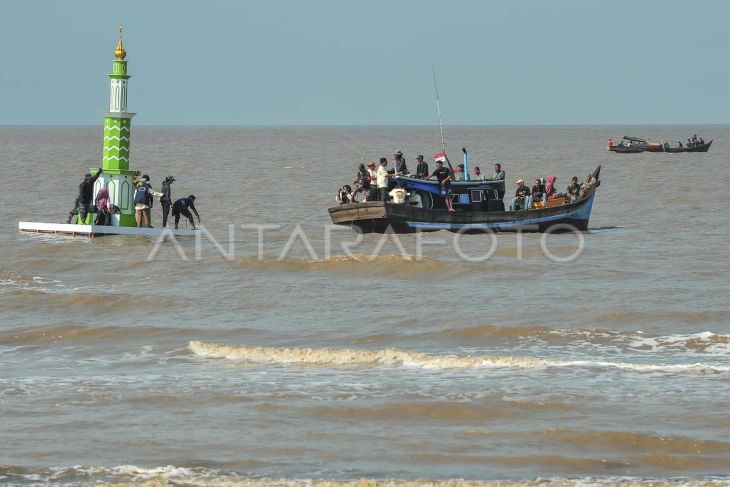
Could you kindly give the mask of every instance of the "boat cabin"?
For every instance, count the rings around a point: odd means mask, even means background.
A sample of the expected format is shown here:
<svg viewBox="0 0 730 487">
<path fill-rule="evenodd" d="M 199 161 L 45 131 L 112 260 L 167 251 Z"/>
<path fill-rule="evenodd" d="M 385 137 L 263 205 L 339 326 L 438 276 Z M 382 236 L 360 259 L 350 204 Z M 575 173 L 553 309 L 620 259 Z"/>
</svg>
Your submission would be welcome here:
<svg viewBox="0 0 730 487">
<path fill-rule="evenodd" d="M 455 181 L 450 184 L 452 202 L 454 209 L 465 211 L 505 211 L 503 200 L 499 197 L 499 190 L 504 187 L 504 181 Z M 441 194 L 441 187 L 438 181 L 399 176 L 393 179 L 395 183 L 403 183 L 407 191 L 406 205 L 427 209 L 446 209 L 444 198 Z"/>
</svg>

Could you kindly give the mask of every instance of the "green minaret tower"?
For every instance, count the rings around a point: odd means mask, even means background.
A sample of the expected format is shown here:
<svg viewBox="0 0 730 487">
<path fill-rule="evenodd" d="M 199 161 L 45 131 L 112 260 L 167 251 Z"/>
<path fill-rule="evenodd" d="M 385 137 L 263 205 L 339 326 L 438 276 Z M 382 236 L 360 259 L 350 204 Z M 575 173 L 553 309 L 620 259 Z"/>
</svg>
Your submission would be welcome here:
<svg viewBox="0 0 730 487">
<path fill-rule="evenodd" d="M 104 114 L 104 138 L 102 160 L 103 173 L 96 182 L 95 193 L 102 187 L 106 187 L 109 191 L 112 203 L 120 209 L 121 213 L 113 215 L 112 225 L 119 226 L 136 226 L 134 215 L 134 187 L 132 179 L 139 172 L 129 170 L 131 127 L 131 120 L 135 114 L 127 111 L 128 80 L 126 54 L 122 40 L 123 29 L 120 25 L 118 43 L 114 53 L 115 57 L 110 77 L 110 92 L 109 111 Z M 97 169 L 91 169 L 94 173 Z"/>
</svg>

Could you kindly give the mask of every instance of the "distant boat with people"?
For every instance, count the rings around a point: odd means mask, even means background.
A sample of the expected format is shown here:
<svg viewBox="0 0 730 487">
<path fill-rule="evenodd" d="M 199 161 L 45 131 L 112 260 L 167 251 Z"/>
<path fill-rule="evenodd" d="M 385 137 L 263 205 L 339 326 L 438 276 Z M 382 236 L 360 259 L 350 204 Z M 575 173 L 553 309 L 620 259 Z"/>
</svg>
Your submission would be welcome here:
<svg viewBox="0 0 730 487">
<path fill-rule="evenodd" d="M 617 153 L 665 152 L 671 153 L 688 152 L 707 152 L 712 144 L 713 140 L 706 142 L 702 138 L 698 138 L 695 134 L 692 138 L 688 138 L 686 145 L 679 141 L 676 146 L 672 147 L 667 141 L 655 142 L 636 137 L 628 136 L 624 136 L 622 141 L 618 144 L 614 144 L 612 139 L 608 139 L 606 150 Z"/>
<path fill-rule="evenodd" d="M 608 140 L 607 146 L 607 150 L 614 152 L 623 153 L 650 152 L 659 152 L 663 151 L 663 144 L 660 142 L 654 142 L 641 138 L 629 136 L 624 136 L 622 141 L 617 145 L 613 144 L 612 138 Z"/>
<path fill-rule="evenodd" d="M 708 152 L 713 140 L 709 140 L 711 141 L 705 143 L 694 145 L 685 146 L 681 144 L 675 147 L 670 147 L 668 143 L 665 143 L 664 148 L 664 152 L 674 153 L 685 152 Z"/>
</svg>

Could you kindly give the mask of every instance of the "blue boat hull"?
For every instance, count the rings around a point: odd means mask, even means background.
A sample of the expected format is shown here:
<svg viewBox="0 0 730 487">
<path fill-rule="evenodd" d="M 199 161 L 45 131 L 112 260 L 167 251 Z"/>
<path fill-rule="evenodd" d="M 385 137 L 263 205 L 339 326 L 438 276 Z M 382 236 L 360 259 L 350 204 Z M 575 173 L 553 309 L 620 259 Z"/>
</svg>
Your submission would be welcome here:
<svg viewBox="0 0 730 487">
<path fill-rule="evenodd" d="M 595 196 L 595 187 L 584 198 L 574 203 L 541 209 L 491 212 L 472 212 L 464 211 L 450 212 L 440 209 L 426 209 L 400 204 L 377 202 L 358 203 L 330 208 L 329 210 L 333 223 L 353 227 L 354 230 L 364 233 L 412 233 L 420 231 L 434 231 L 445 230 L 455 232 L 470 233 L 516 231 L 531 232 L 587 230 Z"/>
</svg>

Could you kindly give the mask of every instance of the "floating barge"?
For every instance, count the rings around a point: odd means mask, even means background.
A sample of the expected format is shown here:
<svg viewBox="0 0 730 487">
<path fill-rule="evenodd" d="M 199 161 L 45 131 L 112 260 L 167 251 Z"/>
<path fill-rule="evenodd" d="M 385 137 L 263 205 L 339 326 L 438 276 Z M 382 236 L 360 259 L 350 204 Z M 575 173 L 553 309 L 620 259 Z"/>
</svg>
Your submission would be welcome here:
<svg viewBox="0 0 730 487">
<path fill-rule="evenodd" d="M 91 237 L 111 235 L 133 235 L 157 238 L 162 235 L 187 236 L 195 235 L 197 230 L 185 229 L 153 228 L 112 226 L 71 224 L 45 223 L 41 222 L 19 222 L 18 229 L 24 232 L 67 235 L 72 236 Z"/>
</svg>

